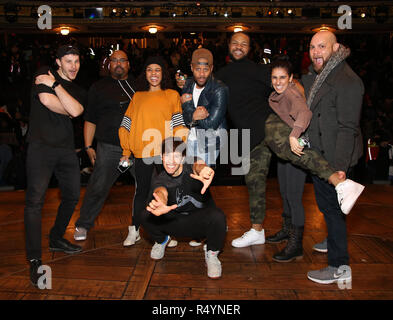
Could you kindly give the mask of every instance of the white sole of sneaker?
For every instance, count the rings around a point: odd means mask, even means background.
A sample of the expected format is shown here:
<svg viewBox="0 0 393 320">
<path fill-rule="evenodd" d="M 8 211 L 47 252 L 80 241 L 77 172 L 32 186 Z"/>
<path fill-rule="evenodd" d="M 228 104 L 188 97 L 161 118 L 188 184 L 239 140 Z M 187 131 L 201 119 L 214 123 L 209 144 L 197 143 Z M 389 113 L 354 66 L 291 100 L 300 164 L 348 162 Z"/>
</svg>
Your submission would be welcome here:
<svg viewBox="0 0 393 320">
<path fill-rule="evenodd" d="M 244 245 L 239 245 L 235 243 L 235 245 L 232 241 L 231 245 L 234 247 L 238 248 L 242 248 L 254 245 L 265 244 L 265 241 L 256 241 L 250 244 Z"/>
<path fill-rule="evenodd" d="M 346 208 L 342 208 L 342 212 L 347 215 L 349 214 L 356 202 L 359 197 L 363 191 L 365 187 L 364 186 L 360 184 L 356 184 L 356 190 L 354 190 L 354 192 L 353 196 L 349 199 L 350 203 L 351 204 L 347 207 Z"/>
<path fill-rule="evenodd" d="M 314 251 L 321 253 L 326 253 L 329 251 L 326 249 L 312 248 Z"/>
<path fill-rule="evenodd" d="M 131 244 L 125 244 L 123 241 L 123 245 L 124 247 L 128 247 L 133 245 L 138 241 L 142 239 L 140 238 L 142 237 L 138 236 L 135 241 L 135 243 Z"/>
<path fill-rule="evenodd" d="M 333 284 L 338 282 L 339 280 L 347 282 L 351 282 L 352 281 L 352 277 L 351 277 L 347 279 L 342 279 L 326 280 L 316 279 L 309 276 L 307 276 L 308 279 L 314 282 L 321 284 Z"/>
</svg>

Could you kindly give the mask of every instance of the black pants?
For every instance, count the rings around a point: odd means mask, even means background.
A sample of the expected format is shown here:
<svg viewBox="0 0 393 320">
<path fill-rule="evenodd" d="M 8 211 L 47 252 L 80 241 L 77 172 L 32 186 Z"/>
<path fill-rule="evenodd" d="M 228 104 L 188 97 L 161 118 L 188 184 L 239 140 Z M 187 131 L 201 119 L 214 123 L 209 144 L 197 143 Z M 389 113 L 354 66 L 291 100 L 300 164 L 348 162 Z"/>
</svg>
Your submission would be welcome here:
<svg viewBox="0 0 393 320">
<path fill-rule="evenodd" d="M 88 184 L 80 212 L 80 216 L 75 225 L 78 227 L 82 227 L 88 230 L 94 226 L 94 222 L 99 213 L 100 213 L 111 188 L 121 173 L 117 168 L 121 157 L 122 157 L 122 150 L 120 146 L 113 145 L 101 142 L 98 142 L 97 147 L 97 156 L 93 172 L 89 180 Z M 134 165 L 130 170 L 134 173 Z"/>
<path fill-rule="evenodd" d="M 337 194 L 334 186 L 316 176 L 312 176 L 316 199 L 319 209 L 324 215 L 325 222 L 327 227 L 328 235 L 327 239 L 328 255 L 328 265 L 336 267 L 349 264 L 349 258 L 347 246 L 347 234 L 345 216 L 341 211 L 337 198 Z"/>
<path fill-rule="evenodd" d="M 305 216 L 302 200 L 304 188 L 305 181 L 307 173 L 302 169 L 293 165 L 289 162 L 278 159 L 277 169 L 280 191 L 283 203 L 283 218 L 290 218 L 293 225 L 300 227 L 304 226 Z"/>
<path fill-rule="evenodd" d="M 28 147 L 26 163 L 27 179 L 26 201 L 24 215 L 24 220 L 26 235 L 26 250 L 28 259 L 41 259 L 41 211 L 44 203 L 46 191 L 48 187 L 52 174 L 54 173 L 58 181 L 61 194 L 61 202 L 57 214 L 55 223 L 50 232 L 50 239 L 57 239 L 62 238 L 65 232 L 79 199 L 80 191 L 80 168 L 76 154 L 73 149 L 56 148 L 37 143 L 32 142 Z"/>
<path fill-rule="evenodd" d="M 141 216 L 147 205 L 148 197 L 150 196 L 150 192 L 152 177 L 158 174 L 162 169 L 161 161 L 160 157 L 152 157 L 150 158 L 135 158 L 135 192 L 133 201 L 132 218 L 133 216 L 132 223 L 138 230 L 141 223 Z"/>
<path fill-rule="evenodd" d="M 150 235 L 153 241 L 160 243 L 164 241 L 166 236 L 169 235 L 176 237 L 204 238 L 207 238 L 207 250 L 218 251 L 223 249 L 226 233 L 226 218 L 224 213 L 217 207 L 213 206 L 195 210 L 186 215 L 173 211 L 165 215 L 157 217 L 145 210 L 144 210 L 142 215 L 143 217 L 142 224 L 144 228 Z"/>
</svg>

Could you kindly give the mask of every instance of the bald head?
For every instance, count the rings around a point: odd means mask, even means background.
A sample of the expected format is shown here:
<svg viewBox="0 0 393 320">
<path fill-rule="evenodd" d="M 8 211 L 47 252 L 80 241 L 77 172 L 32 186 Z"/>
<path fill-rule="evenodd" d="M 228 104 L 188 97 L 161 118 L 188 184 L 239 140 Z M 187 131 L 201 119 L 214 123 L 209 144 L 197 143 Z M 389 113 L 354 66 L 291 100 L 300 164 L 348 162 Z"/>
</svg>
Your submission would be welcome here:
<svg viewBox="0 0 393 320">
<path fill-rule="evenodd" d="M 332 32 L 328 31 L 320 31 L 313 36 L 310 43 L 310 57 L 312 61 L 314 69 L 316 72 L 320 73 L 323 69 L 329 60 L 333 53 L 337 51 L 339 47 L 336 36 Z"/>
<path fill-rule="evenodd" d="M 124 80 L 128 78 L 128 72 L 130 67 L 127 55 L 124 51 L 120 50 L 115 50 L 110 57 L 110 73 L 112 77 L 113 78 L 119 80 Z"/>
<path fill-rule="evenodd" d="M 337 39 L 334 33 L 330 31 L 318 31 L 313 37 L 311 41 L 311 43 L 314 41 L 324 41 L 333 44 L 337 43 Z"/>
</svg>

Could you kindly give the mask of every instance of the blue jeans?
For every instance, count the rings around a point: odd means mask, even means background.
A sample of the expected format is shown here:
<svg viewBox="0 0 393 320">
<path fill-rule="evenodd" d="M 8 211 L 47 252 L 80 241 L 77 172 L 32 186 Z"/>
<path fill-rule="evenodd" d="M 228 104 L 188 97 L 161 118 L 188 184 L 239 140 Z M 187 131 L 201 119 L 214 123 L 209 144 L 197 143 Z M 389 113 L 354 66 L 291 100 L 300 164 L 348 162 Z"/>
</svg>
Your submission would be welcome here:
<svg viewBox="0 0 393 320">
<path fill-rule="evenodd" d="M 121 157 L 122 157 L 122 147 L 102 142 L 98 142 L 97 146 L 96 159 L 92 175 L 90 176 L 81 208 L 79 219 L 75 222 L 76 227 L 82 227 L 88 230 L 94 226 L 94 221 L 101 211 L 111 188 L 121 173 L 117 168 Z"/>
<path fill-rule="evenodd" d="M 24 220 L 26 235 L 26 245 L 27 259 L 41 259 L 41 213 L 45 198 L 46 191 L 53 173 L 54 173 L 58 181 L 61 194 L 61 202 L 58 208 L 55 224 L 50 231 L 50 239 L 57 239 L 62 238 L 65 232 L 79 199 L 80 191 L 80 169 L 78 159 L 74 149 L 57 148 L 38 143 L 31 142 L 28 147 L 26 163 L 27 179 L 26 200 L 24 214 Z"/>
<path fill-rule="evenodd" d="M 196 140 L 188 140 L 187 143 L 187 147 L 186 152 L 187 158 L 191 157 L 189 158 L 197 157 L 203 160 L 209 166 L 216 165 L 216 158 L 217 160 L 219 154 L 219 150 L 213 149 L 215 150 L 208 150 L 208 153 L 203 153 L 199 151 L 198 146 L 198 141 Z"/>
</svg>

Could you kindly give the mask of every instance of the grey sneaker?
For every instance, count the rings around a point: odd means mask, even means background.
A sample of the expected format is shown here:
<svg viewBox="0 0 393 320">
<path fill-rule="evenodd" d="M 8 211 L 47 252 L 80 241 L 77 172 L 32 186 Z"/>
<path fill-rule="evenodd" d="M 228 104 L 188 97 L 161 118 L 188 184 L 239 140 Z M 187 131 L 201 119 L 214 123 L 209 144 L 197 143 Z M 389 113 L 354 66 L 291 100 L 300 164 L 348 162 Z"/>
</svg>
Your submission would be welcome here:
<svg viewBox="0 0 393 320">
<path fill-rule="evenodd" d="M 205 257 L 205 261 L 207 266 L 207 273 L 209 278 L 213 279 L 217 279 L 221 277 L 222 273 L 222 268 L 221 263 L 218 258 L 219 251 L 215 251 L 209 250 L 207 252 L 207 247 L 204 246 Z"/>
<path fill-rule="evenodd" d="M 328 251 L 327 246 L 327 238 L 325 238 L 322 242 L 315 244 L 312 249 L 318 252 L 325 253 L 329 252 Z"/>
<path fill-rule="evenodd" d="M 315 282 L 322 284 L 330 284 L 342 281 L 343 282 L 352 282 L 351 269 L 348 265 L 343 265 L 338 267 L 329 266 L 323 269 L 313 271 L 309 271 L 307 274 L 308 279 Z"/>
<path fill-rule="evenodd" d="M 164 243 L 158 243 L 156 242 L 152 248 L 151 253 L 151 258 L 155 260 L 159 260 L 163 258 L 165 253 L 165 249 L 167 245 L 170 241 L 170 237 L 168 235 Z"/>
<path fill-rule="evenodd" d="M 85 228 L 81 227 L 76 227 L 75 230 L 74 235 L 74 239 L 78 241 L 82 241 L 87 239 L 87 230 Z"/>
<path fill-rule="evenodd" d="M 128 234 L 127 238 L 124 240 L 123 245 L 123 246 L 127 247 L 133 245 L 138 241 L 141 239 L 139 232 L 139 230 L 136 230 L 135 226 L 128 226 L 129 233 Z"/>
</svg>

